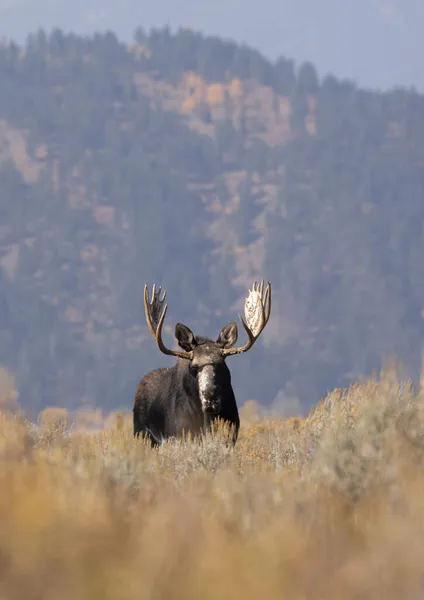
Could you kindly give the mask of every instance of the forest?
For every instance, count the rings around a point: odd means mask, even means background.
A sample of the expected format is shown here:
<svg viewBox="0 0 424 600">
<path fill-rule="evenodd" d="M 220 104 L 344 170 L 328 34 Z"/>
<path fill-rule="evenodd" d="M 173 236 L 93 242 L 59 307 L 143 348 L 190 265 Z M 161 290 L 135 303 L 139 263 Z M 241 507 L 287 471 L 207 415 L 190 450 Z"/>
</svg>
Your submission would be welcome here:
<svg viewBox="0 0 424 600">
<path fill-rule="evenodd" d="M 424 201 L 424 97 L 412 89 L 395 89 L 385 92 L 369 91 L 330 76 L 320 78 L 311 62 L 297 65 L 284 56 L 272 63 L 253 49 L 182 29 L 172 34 L 167 28 L 148 31 L 138 28 L 131 45 L 122 44 L 112 32 L 86 37 L 42 30 L 29 36 L 24 47 L 4 42 L 0 47 L 0 366 L 13 377 L 21 406 L 33 416 L 45 407 L 130 409 L 138 380 L 150 369 L 172 364 L 171 359 L 160 354 L 146 327 L 143 306 L 144 282 L 167 288 L 168 311 L 164 333 L 171 346 L 175 322 L 182 321 L 199 334 L 215 337 L 224 324 L 237 318 L 253 280 L 271 280 L 273 291 L 272 316 L 258 343 L 245 355 L 229 359 L 238 403 L 254 400 L 287 416 L 307 410 L 329 391 L 368 376 L 392 356 L 401 361 L 410 377 L 419 378 L 424 312 Z"/>
</svg>

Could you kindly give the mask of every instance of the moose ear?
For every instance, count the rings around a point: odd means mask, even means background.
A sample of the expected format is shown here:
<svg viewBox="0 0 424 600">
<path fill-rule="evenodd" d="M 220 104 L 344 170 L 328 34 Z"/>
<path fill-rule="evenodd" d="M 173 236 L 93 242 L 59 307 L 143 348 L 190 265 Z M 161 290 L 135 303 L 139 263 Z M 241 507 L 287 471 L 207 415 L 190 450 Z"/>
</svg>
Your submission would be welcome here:
<svg viewBox="0 0 424 600">
<path fill-rule="evenodd" d="M 224 326 L 219 334 L 218 338 L 216 343 L 222 348 L 229 348 L 235 344 L 237 340 L 238 336 L 238 331 L 236 322 L 231 322 Z"/>
<path fill-rule="evenodd" d="M 197 341 L 193 333 L 188 327 L 181 323 L 177 323 L 175 329 L 175 336 L 177 340 L 180 347 L 184 350 L 188 352 L 192 351 L 197 345 Z"/>
</svg>

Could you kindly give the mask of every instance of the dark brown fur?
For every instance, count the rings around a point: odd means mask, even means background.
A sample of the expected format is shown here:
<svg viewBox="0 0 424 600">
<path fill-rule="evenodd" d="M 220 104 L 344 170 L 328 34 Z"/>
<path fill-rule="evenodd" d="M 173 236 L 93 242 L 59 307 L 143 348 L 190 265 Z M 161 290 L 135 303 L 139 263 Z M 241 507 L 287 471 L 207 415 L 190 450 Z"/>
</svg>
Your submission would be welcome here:
<svg viewBox="0 0 424 600">
<path fill-rule="evenodd" d="M 154 447 L 170 437 L 179 437 L 190 432 L 194 437 L 207 430 L 216 419 L 221 418 L 233 427 L 232 443 L 236 443 L 240 422 L 236 401 L 231 382 L 231 375 L 221 350 L 234 344 L 237 338 L 237 324 L 231 323 L 221 331 L 216 342 L 205 338 L 195 337 L 187 327 L 177 323 L 175 335 L 181 348 L 193 350 L 193 359 L 189 360 L 179 358 L 173 367 L 154 370 L 143 377 L 136 390 L 133 412 L 134 435 L 148 438 Z M 205 368 L 213 369 L 214 376 L 212 388 L 203 394 L 203 406 L 199 393 L 198 374 Z"/>
</svg>

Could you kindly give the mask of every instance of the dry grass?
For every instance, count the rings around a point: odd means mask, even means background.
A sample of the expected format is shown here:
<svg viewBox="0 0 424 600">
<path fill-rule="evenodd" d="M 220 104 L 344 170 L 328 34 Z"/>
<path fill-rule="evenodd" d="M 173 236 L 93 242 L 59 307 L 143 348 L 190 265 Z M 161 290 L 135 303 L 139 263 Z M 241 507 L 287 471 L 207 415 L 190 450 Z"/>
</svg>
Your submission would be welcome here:
<svg viewBox="0 0 424 600">
<path fill-rule="evenodd" d="M 333 392 L 305 420 L 263 421 L 244 426 L 234 452 L 222 443 L 221 430 L 199 443 L 172 441 L 155 451 L 132 438 L 130 416 L 114 415 L 100 431 L 66 427 L 69 416 L 61 411 L 56 419 L 51 409 L 43 414 L 38 428 L 30 427 L 23 419 L 5 412 L 0 415 L 0 599 L 185 599 L 346 599 L 419 599 L 424 591 L 424 397 L 392 371 L 380 379 Z"/>
</svg>

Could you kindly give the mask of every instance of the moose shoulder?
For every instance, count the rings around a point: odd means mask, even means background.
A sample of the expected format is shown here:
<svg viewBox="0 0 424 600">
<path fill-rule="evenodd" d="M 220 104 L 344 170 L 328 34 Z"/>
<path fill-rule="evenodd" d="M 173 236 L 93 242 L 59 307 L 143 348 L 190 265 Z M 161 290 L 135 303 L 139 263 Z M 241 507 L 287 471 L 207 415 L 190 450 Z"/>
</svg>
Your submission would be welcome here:
<svg viewBox="0 0 424 600">
<path fill-rule="evenodd" d="M 271 309 L 271 287 L 269 282 L 264 293 L 264 282 L 254 283 L 245 302 L 245 319 L 239 317 L 248 337 L 246 344 L 240 347 L 234 347 L 238 337 L 237 323 L 232 322 L 224 326 L 215 341 L 204 337 L 197 336 L 185 325 L 178 322 L 175 328 L 175 335 L 181 350 L 171 350 L 166 347 L 162 339 L 162 329 L 167 308 L 165 304 L 166 290 L 161 299 L 161 287 L 157 291 L 153 285 L 152 298 L 150 302 L 147 284 L 144 290 L 144 302 L 146 318 L 149 329 L 160 351 L 165 354 L 179 358 L 173 367 L 153 370 L 142 378 L 136 390 L 133 412 L 134 435 L 147 437 L 154 446 L 171 437 L 179 437 L 190 432 L 194 437 L 209 429 L 213 422 L 218 418 L 227 422 L 233 429 L 233 444 L 236 443 L 240 422 L 236 401 L 231 382 L 231 374 L 226 362 L 226 357 L 245 352 L 251 348 L 269 320 Z"/>
</svg>

